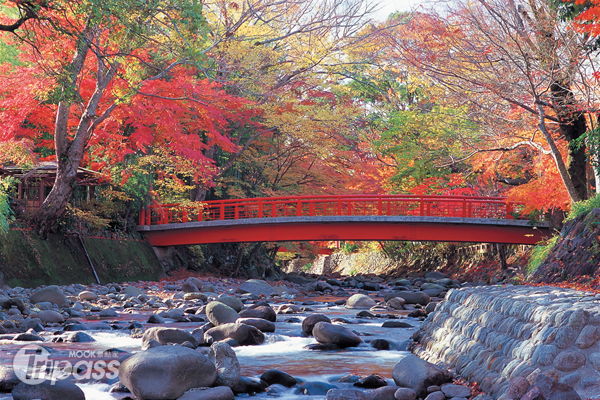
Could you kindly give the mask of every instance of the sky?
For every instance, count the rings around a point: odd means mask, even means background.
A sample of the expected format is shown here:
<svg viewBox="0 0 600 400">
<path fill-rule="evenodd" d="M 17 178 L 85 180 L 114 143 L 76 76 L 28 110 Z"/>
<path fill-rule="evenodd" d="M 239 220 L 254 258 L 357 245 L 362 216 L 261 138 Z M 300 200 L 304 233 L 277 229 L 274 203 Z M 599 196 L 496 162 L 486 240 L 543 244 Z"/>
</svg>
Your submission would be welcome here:
<svg viewBox="0 0 600 400">
<path fill-rule="evenodd" d="M 380 9 L 375 15 L 376 18 L 380 20 L 385 20 L 390 13 L 397 11 L 408 11 L 412 10 L 416 7 L 421 3 L 425 3 L 425 0 L 379 0 L 380 4 Z"/>
</svg>

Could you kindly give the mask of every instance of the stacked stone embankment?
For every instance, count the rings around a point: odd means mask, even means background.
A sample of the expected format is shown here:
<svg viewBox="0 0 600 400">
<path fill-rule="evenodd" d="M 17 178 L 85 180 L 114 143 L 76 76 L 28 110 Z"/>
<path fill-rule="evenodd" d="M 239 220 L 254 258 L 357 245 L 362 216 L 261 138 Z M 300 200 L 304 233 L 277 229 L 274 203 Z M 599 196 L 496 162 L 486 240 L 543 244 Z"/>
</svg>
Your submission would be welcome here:
<svg viewBox="0 0 600 400">
<path fill-rule="evenodd" d="M 413 349 L 414 353 L 423 359 L 447 368 L 453 369 L 464 378 L 478 383 L 481 389 L 496 398 L 504 398 L 511 380 L 517 377 L 524 377 L 533 383 L 536 375 L 543 374 L 553 378 L 556 382 L 573 387 L 582 398 L 600 398 L 600 295 L 579 291 L 549 287 L 495 287 L 485 286 L 450 290 L 445 299 L 425 321 L 415 336 L 417 344 Z"/>
</svg>

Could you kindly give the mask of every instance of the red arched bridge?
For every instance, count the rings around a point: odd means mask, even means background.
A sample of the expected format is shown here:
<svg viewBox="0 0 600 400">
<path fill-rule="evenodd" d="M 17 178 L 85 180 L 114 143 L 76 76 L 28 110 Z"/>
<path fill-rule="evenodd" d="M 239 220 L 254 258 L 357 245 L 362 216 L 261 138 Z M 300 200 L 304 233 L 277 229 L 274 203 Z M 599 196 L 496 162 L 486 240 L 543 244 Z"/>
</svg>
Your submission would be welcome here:
<svg viewBox="0 0 600 400">
<path fill-rule="evenodd" d="M 491 243 L 534 244 L 549 235 L 548 223 L 542 222 L 533 224 L 519 215 L 523 204 L 508 201 L 504 198 L 461 196 L 357 195 L 338 196 L 304 196 L 208 201 L 200 203 L 153 205 L 140 211 L 138 231 L 143 232 L 153 246 L 163 246 L 237 242 L 330 241 L 345 240 L 482 242 Z"/>
</svg>

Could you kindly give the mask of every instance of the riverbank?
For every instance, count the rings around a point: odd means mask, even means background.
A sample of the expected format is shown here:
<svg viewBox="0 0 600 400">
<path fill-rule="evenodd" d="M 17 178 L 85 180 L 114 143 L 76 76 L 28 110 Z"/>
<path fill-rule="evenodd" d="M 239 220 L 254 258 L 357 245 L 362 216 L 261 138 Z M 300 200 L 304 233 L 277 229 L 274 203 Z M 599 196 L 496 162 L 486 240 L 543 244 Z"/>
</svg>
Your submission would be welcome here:
<svg viewBox="0 0 600 400">
<path fill-rule="evenodd" d="M 481 244 L 459 247 L 447 244 L 423 244 L 416 246 L 394 258 L 382 251 L 361 251 L 347 254 L 340 252 L 329 255 L 318 255 L 313 258 L 295 258 L 284 263 L 282 271 L 286 273 L 304 274 L 311 277 L 324 276 L 340 277 L 362 275 L 394 278 L 407 276 L 414 277 L 425 276 L 428 272 L 435 271 L 443 273 L 458 281 L 488 284 L 509 283 L 521 284 L 526 282 L 527 264 L 533 246 L 510 246 L 502 248 L 505 263 L 504 267 L 496 244 Z"/>
<path fill-rule="evenodd" d="M 76 235 L 50 235 L 46 240 L 42 240 L 30 230 L 13 229 L 0 239 L 0 281 L 12 287 L 18 286 L 28 288 L 35 287 L 42 284 L 49 285 L 53 284 L 62 285 L 74 283 L 83 284 L 117 282 L 141 280 L 159 280 L 164 274 L 163 268 L 149 244 L 145 241 L 88 237 Z"/>
</svg>

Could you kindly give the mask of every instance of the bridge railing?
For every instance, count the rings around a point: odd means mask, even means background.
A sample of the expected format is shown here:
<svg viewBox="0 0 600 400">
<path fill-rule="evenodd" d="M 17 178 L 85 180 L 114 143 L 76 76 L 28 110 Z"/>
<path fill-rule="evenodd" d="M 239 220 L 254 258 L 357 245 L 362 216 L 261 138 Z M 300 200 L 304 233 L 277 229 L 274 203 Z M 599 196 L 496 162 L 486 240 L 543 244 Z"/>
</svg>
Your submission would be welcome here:
<svg viewBox="0 0 600 400">
<path fill-rule="evenodd" d="M 155 225 L 193 222 L 258 218 L 347 216 L 423 216 L 504 219 L 520 218 L 519 211 L 523 208 L 523 204 L 510 202 L 500 197 L 448 196 L 375 195 L 344 195 L 340 196 L 303 196 L 206 201 L 201 203 L 153 205 L 141 210 L 139 216 L 139 225 Z"/>
</svg>

